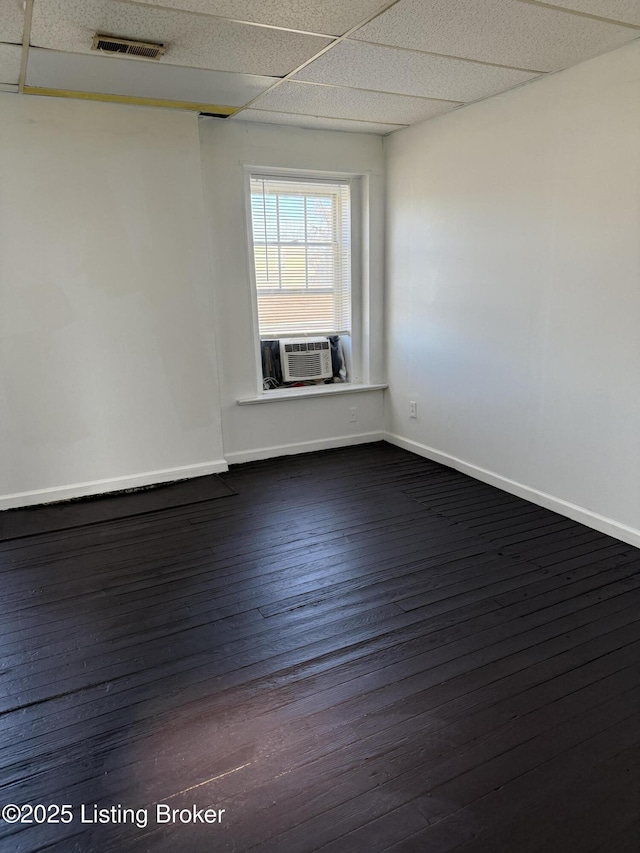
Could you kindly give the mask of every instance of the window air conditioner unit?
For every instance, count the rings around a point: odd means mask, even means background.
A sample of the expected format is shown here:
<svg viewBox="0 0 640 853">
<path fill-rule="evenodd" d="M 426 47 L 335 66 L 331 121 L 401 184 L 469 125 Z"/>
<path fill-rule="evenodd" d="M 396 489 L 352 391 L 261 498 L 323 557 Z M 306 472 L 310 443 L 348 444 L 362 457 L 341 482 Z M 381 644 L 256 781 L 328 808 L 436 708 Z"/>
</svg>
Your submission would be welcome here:
<svg viewBox="0 0 640 853">
<path fill-rule="evenodd" d="M 333 374 L 330 343 L 327 338 L 291 338 L 289 339 L 280 339 L 280 355 L 284 382 L 332 378 Z"/>
</svg>

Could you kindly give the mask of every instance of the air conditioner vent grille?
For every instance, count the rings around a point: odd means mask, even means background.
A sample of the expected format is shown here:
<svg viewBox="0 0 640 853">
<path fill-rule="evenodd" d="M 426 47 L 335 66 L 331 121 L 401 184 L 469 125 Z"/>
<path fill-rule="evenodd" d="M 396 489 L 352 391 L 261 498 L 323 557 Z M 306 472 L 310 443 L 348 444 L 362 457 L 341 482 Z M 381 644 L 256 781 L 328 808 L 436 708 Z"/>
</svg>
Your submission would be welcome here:
<svg viewBox="0 0 640 853">
<path fill-rule="evenodd" d="M 329 350 L 329 341 L 313 341 L 311 342 L 305 342 L 289 344 L 285 344 L 285 352 L 310 352 L 318 350 Z"/>
<path fill-rule="evenodd" d="M 92 49 L 115 54 L 134 56 L 147 59 L 157 60 L 165 53 L 166 49 L 164 44 L 158 43 L 144 42 L 122 38 L 96 34 L 93 38 Z"/>
<path fill-rule="evenodd" d="M 323 372 L 321 361 L 314 354 L 308 353 L 295 353 L 290 356 L 288 360 L 288 367 L 291 375 L 297 377 L 311 378 L 320 377 Z"/>
</svg>

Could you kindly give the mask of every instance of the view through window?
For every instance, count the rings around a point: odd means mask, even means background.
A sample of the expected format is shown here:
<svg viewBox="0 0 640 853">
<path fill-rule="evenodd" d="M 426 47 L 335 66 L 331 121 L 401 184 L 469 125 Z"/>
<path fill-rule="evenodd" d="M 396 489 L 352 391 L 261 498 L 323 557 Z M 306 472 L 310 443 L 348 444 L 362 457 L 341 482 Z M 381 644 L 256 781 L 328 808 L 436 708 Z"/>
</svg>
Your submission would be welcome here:
<svg viewBox="0 0 640 853">
<path fill-rule="evenodd" d="M 261 339 L 291 337 L 301 335 L 349 335 L 351 331 L 351 246 L 350 185 L 348 179 L 344 181 L 281 177 L 253 174 L 250 182 L 252 231 L 259 332 Z"/>
</svg>

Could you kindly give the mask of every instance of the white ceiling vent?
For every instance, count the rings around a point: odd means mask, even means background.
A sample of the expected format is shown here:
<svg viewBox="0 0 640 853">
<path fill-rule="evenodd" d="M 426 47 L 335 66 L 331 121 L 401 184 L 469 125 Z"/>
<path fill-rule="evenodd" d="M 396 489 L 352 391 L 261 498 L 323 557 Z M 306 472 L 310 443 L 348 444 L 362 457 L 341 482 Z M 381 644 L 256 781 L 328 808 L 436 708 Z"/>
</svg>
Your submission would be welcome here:
<svg viewBox="0 0 640 853">
<path fill-rule="evenodd" d="M 145 42 L 123 38 L 97 34 L 93 37 L 92 49 L 108 53 L 122 55 L 134 56 L 147 59 L 157 60 L 165 53 L 166 49 L 164 44 L 159 43 Z"/>
</svg>

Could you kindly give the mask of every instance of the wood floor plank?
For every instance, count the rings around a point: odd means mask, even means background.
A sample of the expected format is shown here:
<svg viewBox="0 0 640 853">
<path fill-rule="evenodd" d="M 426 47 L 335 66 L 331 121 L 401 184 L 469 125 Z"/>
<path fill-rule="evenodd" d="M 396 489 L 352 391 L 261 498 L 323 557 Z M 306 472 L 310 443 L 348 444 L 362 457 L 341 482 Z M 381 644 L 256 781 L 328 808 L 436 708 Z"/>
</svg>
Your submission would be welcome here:
<svg viewBox="0 0 640 853">
<path fill-rule="evenodd" d="M 409 839 L 389 848 L 394 853 L 415 853 L 426 850 L 442 853 L 455 850 L 478 853 L 492 849 L 504 849 L 497 845 L 509 838 L 509 844 L 514 842 L 513 826 L 507 834 L 502 831 L 506 815 L 512 821 L 524 820 L 524 815 L 540 793 L 557 784 L 557 770 L 561 767 L 564 784 L 573 786 L 586 777 L 599 779 L 591 785 L 592 792 L 599 791 L 600 803 L 612 792 L 604 779 L 600 780 L 599 773 L 604 765 L 610 762 L 619 770 L 626 763 L 624 751 L 637 744 L 640 733 L 637 714 L 618 721 L 616 726 L 601 730 L 551 759 L 520 776 L 509 785 L 499 788 L 465 808 L 457 810 L 445 819 L 436 821 Z M 548 807 L 541 830 L 548 834 L 550 819 L 558 830 L 563 824 L 562 804 L 556 801 L 555 807 Z M 593 800 L 582 804 L 583 822 L 594 818 L 594 829 L 600 813 Z M 428 817 L 430 804 L 428 799 L 420 799 L 420 807 Z M 521 832 L 516 822 L 515 843 L 519 843 Z"/>
<path fill-rule="evenodd" d="M 448 468 L 383 443 L 239 465 L 220 477 L 236 493 L 233 498 L 175 506 L 130 517 L 0 543 L 0 802 L 118 803 L 151 809 L 168 796 L 176 806 L 218 804 L 228 812 L 224 825 L 7 825 L 0 822 L 0 851 L 188 851 L 371 853 L 382 850 L 538 853 L 620 853 L 636 849 L 640 694 L 640 551 Z"/>
</svg>

